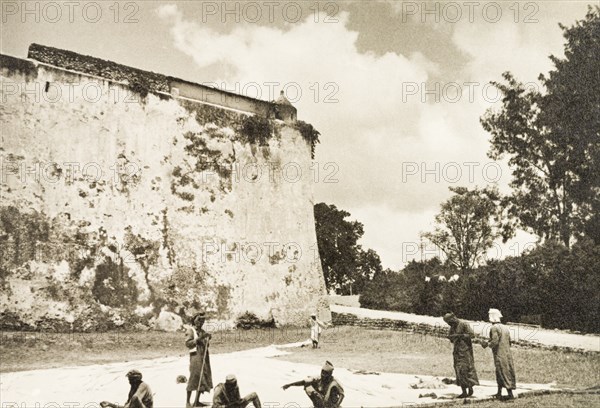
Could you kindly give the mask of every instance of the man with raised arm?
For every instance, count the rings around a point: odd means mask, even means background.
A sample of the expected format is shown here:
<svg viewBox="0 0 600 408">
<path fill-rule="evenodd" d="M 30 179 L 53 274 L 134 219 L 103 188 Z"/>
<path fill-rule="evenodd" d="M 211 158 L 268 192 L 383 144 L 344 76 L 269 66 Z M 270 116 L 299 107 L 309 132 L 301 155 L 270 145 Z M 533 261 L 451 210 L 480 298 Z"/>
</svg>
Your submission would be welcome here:
<svg viewBox="0 0 600 408">
<path fill-rule="evenodd" d="M 307 379 L 287 384 L 282 387 L 285 390 L 292 386 L 303 386 L 306 393 L 313 403 L 314 408 L 339 408 L 344 397 L 344 390 L 337 380 L 333 376 L 333 364 L 327 360 L 322 368 L 320 377 L 308 377 Z"/>
<path fill-rule="evenodd" d="M 323 329 L 324 329 L 328 326 L 316 317 L 316 313 L 312 313 L 310 318 L 311 332 L 311 339 L 313 348 L 319 348 L 319 343 L 320 335 Z"/>
</svg>

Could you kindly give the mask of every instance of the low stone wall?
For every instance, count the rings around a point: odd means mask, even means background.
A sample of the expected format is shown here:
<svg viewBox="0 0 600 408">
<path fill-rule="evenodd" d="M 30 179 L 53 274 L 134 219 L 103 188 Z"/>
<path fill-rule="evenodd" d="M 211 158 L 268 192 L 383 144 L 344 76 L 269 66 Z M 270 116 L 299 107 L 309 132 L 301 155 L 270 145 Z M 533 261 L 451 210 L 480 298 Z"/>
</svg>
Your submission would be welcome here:
<svg viewBox="0 0 600 408">
<path fill-rule="evenodd" d="M 445 337 L 449 334 L 448 326 L 439 326 L 422 323 L 414 323 L 401 320 L 380 318 L 379 319 L 367 318 L 362 318 L 352 314 L 332 312 L 332 324 L 336 326 L 357 326 L 377 330 L 388 330 L 403 331 L 418 334 L 424 334 L 439 337 Z M 561 346 L 549 346 L 538 343 L 522 340 L 512 342 L 513 346 L 528 348 L 535 348 L 547 350 L 567 352 L 573 352 L 585 354 L 597 354 L 599 352 Z M 480 344 L 488 339 L 482 336 L 476 335 L 473 343 Z"/>
</svg>

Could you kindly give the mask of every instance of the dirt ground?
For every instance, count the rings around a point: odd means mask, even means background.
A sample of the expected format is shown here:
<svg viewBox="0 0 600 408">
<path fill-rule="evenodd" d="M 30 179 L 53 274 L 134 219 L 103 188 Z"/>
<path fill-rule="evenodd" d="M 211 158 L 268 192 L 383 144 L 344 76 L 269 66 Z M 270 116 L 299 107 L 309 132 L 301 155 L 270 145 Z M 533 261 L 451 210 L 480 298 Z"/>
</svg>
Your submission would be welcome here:
<svg viewBox="0 0 600 408">
<path fill-rule="evenodd" d="M 394 331 L 376 331 L 353 327 L 335 327 L 324 332 L 320 349 L 302 348 L 283 349 L 292 353 L 273 357 L 267 356 L 260 360 L 247 360 L 250 366 L 245 373 L 247 386 L 261 387 L 261 382 L 254 378 L 261 369 L 263 379 L 273 382 L 300 379 L 309 374 L 316 375 L 325 359 L 332 361 L 352 394 L 359 392 L 366 383 L 371 384 L 363 392 L 373 393 L 372 385 L 382 393 L 389 392 L 384 388 L 392 383 L 392 391 L 402 381 L 414 381 L 414 378 L 402 377 L 400 373 L 449 377 L 453 375 L 450 343 L 445 339 Z M 127 391 L 122 371 L 133 361 L 160 358 L 147 364 L 159 364 L 164 375 L 186 374 L 187 364 L 183 333 L 150 332 L 140 333 L 60 334 L 20 333 L 3 333 L 0 341 L 2 384 L 11 376 L 4 373 L 45 368 L 85 366 L 78 376 L 96 374 L 115 386 L 110 390 L 117 399 Z M 559 387 L 581 389 L 600 385 L 600 355 L 523 349 L 515 347 L 513 351 L 519 383 L 555 384 Z M 306 329 L 285 328 L 214 333 L 211 351 L 221 363 L 215 369 L 215 384 L 233 367 L 237 367 L 240 355 L 232 352 L 255 349 L 272 344 L 292 343 L 305 340 L 309 334 Z M 549 395 L 520 399 L 515 404 L 520 407 L 555 406 L 599 406 L 599 395 Z M 475 347 L 475 358 L 480 380 L 493 383 L 494 371 L 490 351 Z M 304 402 L 305 397 L 299 389 L 282 394 L 270 389 L 265 391 L 274 401 L 283 398 Z M 479 394 L 493 393 L 493 388 L 481 387 Z M 355 376 L 357 369 L 372 374 L 360 377 Z M 254 354 L 264 352 L 253 350 L 247 358 L 261 357 Z M 46 372 L 45 376 L 55 377 L 57 372 Z M 161 377 L 155 377 L 154 381 L 165 382 Z M 21 375 L 34 375 L 31 370 Z M 91 388 L 87 394 L 93 394 L 95 388 Z M 369 397 L 374 404 L 376 397 Z M 486 407 L 487 402 L 477 406 Z M 162 393 L 171 393 L 170 388 Z M 261 366 L 259 371 L 253 365 Z"/>
</svg>

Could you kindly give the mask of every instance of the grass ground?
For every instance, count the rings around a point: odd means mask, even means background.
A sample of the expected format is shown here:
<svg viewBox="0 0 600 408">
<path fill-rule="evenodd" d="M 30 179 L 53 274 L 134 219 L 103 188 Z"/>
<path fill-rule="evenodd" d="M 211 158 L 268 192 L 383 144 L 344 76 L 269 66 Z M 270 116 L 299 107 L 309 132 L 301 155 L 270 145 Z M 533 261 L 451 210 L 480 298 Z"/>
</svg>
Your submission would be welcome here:
<svg viewBox="0 0 600 408">
<path fill-rule="evenodd" d="M 302 348 L 292 354 L 278 357 L 287 361 L 311 363 L 320 365 L 327 359 L 341 367 L 374 371 L 408 373 L 454 377 L 451 344 L 444 338 L 394 331 L 370 330 L 353 327 L 337 327 L 324 332 L 321 338 L 321 348 L 314 350 L 310 348 Z M 558 386 L 580 390 L 600 385 L 600 354 L 589 355 L 513 347 L 512 351 L 518 383 L 548 383 L 555 382 Z M 566 395 L 560 394 L 539 396 L 518 399 L 507 403 L 512 407 L 518 408 L 551 407 L 561 408 L 584 407 L 600 407 L 600 395 Z M 475 362 L 479 378 L 483 380 L 495 380 L 495 370 L 491 351 L 476 345 L 474 349 Z M 476 403 L 477 408 L 499 407 L 499 401 Z M 457 402 L 449 407 L 463 405 L 462 401 Z"/>
<path fill-rule="evenodd" d="M 0 372 L 124 361 L 183 355 L 187 353 L 184 343 L 184 333 L 148 332 L 128 333 L 86 333 L 65 334 L 0 332 Z M 295 349 L 292 354 L 280 357 L 286 361 L 322 364 L 326 359 L 341 367 L 374 371 L 409 373 L 453 377 L 451 346 L 447 339 L 395 331 L 368 330 L 356 327 L 335 327 L 324 332 L 320 349 L 304 348 Z M 559 386 L 582 389 L 600 385 L 600 354 L 587 355 L 514 347 L 513 352 L 518 383 L 545 383 L 556 382 Z M 291 343 L 305 340 L 309 334 L 306 329 L 275 329 L 218 332 L 214 334 L 211 349 L 211 353 L 222 353 L 253 348 L 273 344 Z M 600 407 L 600 395 L 549 395 L 519 399 L 508 404 L 515 407 Z M 476 345 L 474 355 L 480 379 L 494 380 L 494 368 L 491 352 Z M 476 405 L 483 408 L 498 406 L 498 402 L 487 402 Z"/>
<path fill-rule="evenodd" d="M 37 369 L 94 364 L 187 355 L 188 351 L 184 343 L 186 335 L 182 332 L 160 332 L 156 331 L 136 332 L 74 333 L 8 332 L 0 331 L 0 373 Z M 256 329 L 245 331 L 222 331 L 214 333 L 211 344 L 211 353 L 224 353 L 254 348 L 269 345 L 274 343 L 281 344 L 301 341 L 307 338 L 307 329 L 287 328 L 277 329 Z"/>
</svg>

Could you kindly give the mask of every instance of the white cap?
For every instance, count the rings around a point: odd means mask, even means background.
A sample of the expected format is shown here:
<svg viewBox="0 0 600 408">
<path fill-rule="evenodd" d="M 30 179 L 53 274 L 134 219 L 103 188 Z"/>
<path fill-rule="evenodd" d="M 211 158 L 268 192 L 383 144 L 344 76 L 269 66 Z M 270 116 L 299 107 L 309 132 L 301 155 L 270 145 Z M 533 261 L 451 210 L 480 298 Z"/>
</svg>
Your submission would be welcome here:
<svg viewBox="0 0 600 408">
<path fill-rule="evenodd" d="M 500 310 L 491 308 L 493 309 L 489 309 L 488 315 L 489 313 L 489 318 L 490 322 L 495 323 L 493 322 L 499 323 L 501 318 L 503 317 L 500 311 Z"/>
</svg>

